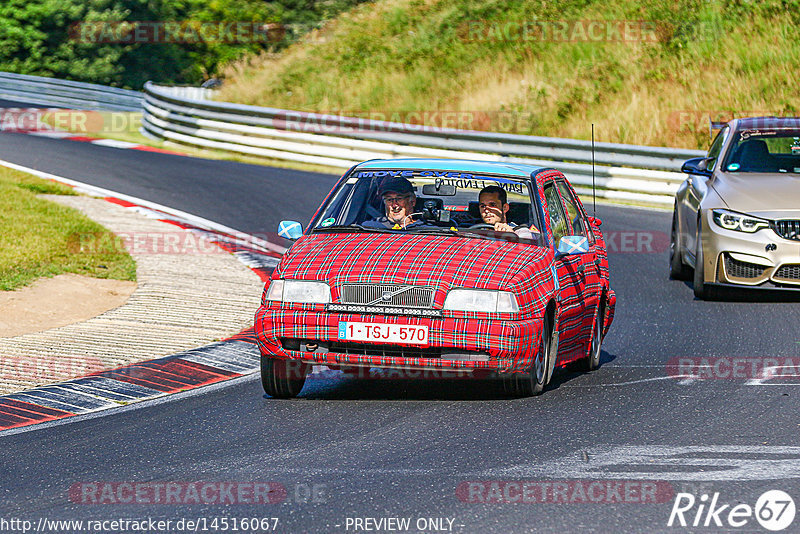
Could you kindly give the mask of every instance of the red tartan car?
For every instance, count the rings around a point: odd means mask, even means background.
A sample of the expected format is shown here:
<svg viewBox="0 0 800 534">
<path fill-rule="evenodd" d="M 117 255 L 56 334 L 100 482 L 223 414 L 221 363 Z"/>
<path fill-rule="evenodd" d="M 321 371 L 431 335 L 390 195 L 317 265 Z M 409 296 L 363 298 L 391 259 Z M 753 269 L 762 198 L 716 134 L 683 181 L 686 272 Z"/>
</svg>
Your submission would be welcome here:
<svg viewBox="0 0 800 534">
<path fill-rule="evenodd" d="M 367 367 L 446 371 L 470 371 L 501 376 L 509 393 L 520 396 L 540 394 L 546 387 L 555 367 L 573 362 L 588 371 L 599 365 L 601 343 L 613 319 L 616 298 L 610 286 L 606 249 L 598 219 L 587 216 L 579 199 L 561 171 L 524 165 L 452 160 L 369 160 L 350 169 L 338 182 L 304 231 L 298 222 L 282 221 L 278 235 L 296 240 L 283 257 L 266 286 L 255 319 L 264 391 L 273 397 L 288 398 L 299 394 L 312 365 L 348 370 Z"/>
</svg>

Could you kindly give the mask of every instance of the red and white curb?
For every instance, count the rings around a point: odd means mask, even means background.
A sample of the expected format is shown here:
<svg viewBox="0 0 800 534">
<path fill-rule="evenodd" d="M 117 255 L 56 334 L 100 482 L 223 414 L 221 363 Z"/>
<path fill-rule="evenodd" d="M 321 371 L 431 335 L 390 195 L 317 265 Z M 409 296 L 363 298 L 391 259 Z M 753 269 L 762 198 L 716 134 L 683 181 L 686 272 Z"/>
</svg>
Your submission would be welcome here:
<svg viewBox="0 0 800 534">
<path fill-rule="evenodd" d="M 260 357 L 252 327 L 231 338 L 199 348 L 70 380 L 0 397 L 0 431 L 13 429 L 119 407 L 240 377 L 256 372 L 260 366 Z M 199 232 L 236 257 L 262 278 L 267 281 L 286 248 L 199 217 L 148 201 L 0 160 L 0 165 L 69 185 L 77 191 L 101 198 L 148 216 L 193 232 Z"/>
<path fill-rule="evenodd" d="M 253 339 L 243 340 L 232 338 L 200 348 L 153 360 L 138 363 L 55 384 L 40 387 L 0 397 L 0 431 L 22 427 L 110 409 L 193 389 L 253 373 L 259 369 L 260 353 Z"/>
</svg>

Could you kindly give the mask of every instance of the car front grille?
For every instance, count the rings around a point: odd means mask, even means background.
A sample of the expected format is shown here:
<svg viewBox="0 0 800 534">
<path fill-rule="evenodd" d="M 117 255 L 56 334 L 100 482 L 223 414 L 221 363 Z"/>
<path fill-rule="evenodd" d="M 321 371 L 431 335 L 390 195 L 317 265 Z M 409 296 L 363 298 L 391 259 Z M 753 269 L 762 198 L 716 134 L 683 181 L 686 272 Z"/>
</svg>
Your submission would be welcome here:
<svg viewBox="0 0 800 534">
<path fill-rule="evenodd" d="M 782 265 L 775 273 L 773 277 L 788 280 L 800 280 L 800 264 L 790 264 L 786 265 Z"/>
<path fill-rule="evenodd" d="M 415 308 L 429 308 L 433 307 L 434 288 L 429 286 L 419 286 L 384 284 L 342 284 L 341 289 L 340 302 L 345 304 L 368 305 L 379 305 Z"/>
<path fill-rule="evenodd" d="M 751 263 L 736 260 L 729 255 L 725 253 L 725 269 L 728 276 L 743 279 L 753 279 L 762 276 L 767 267 Z"/>
<path fill-rule="evenodd" d="M 800 220 L 778 220 L 772 222 L 772 228 L 777 234 L 786 239 L 800 241 Z"/>
</svg>

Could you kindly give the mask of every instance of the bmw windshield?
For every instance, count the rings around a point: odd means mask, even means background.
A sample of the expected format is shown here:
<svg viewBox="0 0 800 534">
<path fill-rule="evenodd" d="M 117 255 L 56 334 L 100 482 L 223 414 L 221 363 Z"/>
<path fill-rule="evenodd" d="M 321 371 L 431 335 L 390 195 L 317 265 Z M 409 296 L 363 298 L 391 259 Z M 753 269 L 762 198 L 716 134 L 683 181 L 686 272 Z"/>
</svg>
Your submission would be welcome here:
<svg viewBox="0 0 800 534">
<path fill-rule="evenodd" d="M 312 233 L 339 232 L 392 232 L 451 235 L 482 239 L 494 239 L 543 246 L 539 207 L 531 202 L 531 193 L 527 182 L 513 177 L 430 170 L 385 170 L 357 171 L 350 175 L 311 223 Z"/>
<path fill-rule="evenodd" d="M 728 172 L 747 173 L 800 173 L 800 130 L 792 129 L 784 129 L 755 128 L 739 130 L 735 135 L 724 164 L 723 169 Z"/>
</svg>

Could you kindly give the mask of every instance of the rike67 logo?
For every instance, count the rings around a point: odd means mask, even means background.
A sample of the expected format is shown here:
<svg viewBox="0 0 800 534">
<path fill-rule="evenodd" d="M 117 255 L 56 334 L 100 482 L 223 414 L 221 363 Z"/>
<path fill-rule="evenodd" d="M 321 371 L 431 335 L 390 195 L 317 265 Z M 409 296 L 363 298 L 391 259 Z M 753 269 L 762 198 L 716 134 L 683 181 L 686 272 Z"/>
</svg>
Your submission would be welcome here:
<svg viewBox="0 0 800 534">
<path fill-rule="evenodd" d="M 757 500 L 754 507 L 743 502 L 735 505 L 719 503 L 720 494 L 716 491 L 710 499 L 708 494 L 704 494 L 697 498 L 690 493 L 677 493 L 667 525 L 674 526 L 741 528 L 747 526 L 751 529 L 755 526 L 750 523 L 753 518 L 765 529 L 772 531 L 783 531 L 793 523 L 796 511 L 794 501 L 791 496 L 781 490 L 769 490 L 762 494 Z"/>
</svg>

